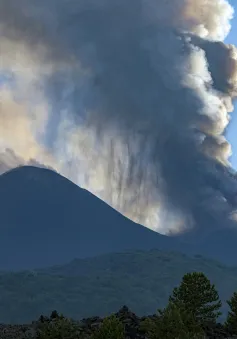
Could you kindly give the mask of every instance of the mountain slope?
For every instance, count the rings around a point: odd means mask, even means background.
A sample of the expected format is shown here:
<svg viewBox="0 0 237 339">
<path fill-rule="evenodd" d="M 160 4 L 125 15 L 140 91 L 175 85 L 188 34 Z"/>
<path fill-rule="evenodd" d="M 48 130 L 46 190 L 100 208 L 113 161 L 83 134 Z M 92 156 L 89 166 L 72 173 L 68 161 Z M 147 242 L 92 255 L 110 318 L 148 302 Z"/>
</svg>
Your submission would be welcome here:
<svg viewBox="0 0 237 339">
<path fill-rule="evenodd" d="M 225 302 L 237 288 L 237 268 L 226 267 L 217 262 L 200 257 L 192 258 L 179 253 L 154 250 L 152 251 L 139 251 L 105 255 L 94 258 L 78 259 L 65 265 L 39 270 L 0 274 L 0 293 L 1 297 L 0 310 L 0 323 L 26 323 L 36 319 L 42 314 L 47 315 L 54 309 L 76 319 L 97 315 L 103 316 L 116 311 L 124 304 L 139 315 L 155 313 L 157 309 L 165 306 L 174 287 L 179 284 L 183 275 L 188 272 L 196 271 L 205 273 L 218 290 L 223 303 L 223 314 L 227 313 L 227 306 Z"/>
<path fill-rule="evenodd" d="M 85 190 L 80 188 L 65 178 L 51 170 L 27 166 L 12 170 L 0 176 L 0 215 L 1 227 L 0 250 L 0 269 L 7 269 L 11 270 L 43 267 L 66 262 L 76 258 L 90 257 L 99 254 L 134 249 L 148 249 L 157 248 L 188 251 L 188 246 L 184 246 L 174 238 L 166 237 L 133 222 L 123 216 L 104 202 Z"/>
</svg>

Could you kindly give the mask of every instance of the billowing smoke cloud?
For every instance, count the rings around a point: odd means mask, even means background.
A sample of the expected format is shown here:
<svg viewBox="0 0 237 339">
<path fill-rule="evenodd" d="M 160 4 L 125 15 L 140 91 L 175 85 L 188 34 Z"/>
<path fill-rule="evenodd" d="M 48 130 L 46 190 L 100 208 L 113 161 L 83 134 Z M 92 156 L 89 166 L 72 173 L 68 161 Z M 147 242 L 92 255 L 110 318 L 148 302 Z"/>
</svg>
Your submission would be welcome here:
<svg viewBox="0 0 237 339">
<path fill-rule="evenodd" d="M 237 52 L 236 47 L 222 43 L 230 30 L 230 21 L 233 16 L 233 9 L 226 0 L 99 0 L 21 0 L 0 0 L 0 68 L 4 77 L 1 89 L 0 128 L 1 146 L 7 150 L 7 160 L 1 160 L 11 166 L 11 162 L 27 163 L 34 160 L 54 168 L 80 185 L 91 190 L 130 218 L 165 233 L 193 227 L 203 231 L 219 227 L 234 226 L 234 212 L 237 205 L 237 181 L 228 161 L 232 150 L 225 138 L 225 130 L 230 120 L 229 113 L 233 110 L 232 101 L 237 95 Z"/>
</svg>

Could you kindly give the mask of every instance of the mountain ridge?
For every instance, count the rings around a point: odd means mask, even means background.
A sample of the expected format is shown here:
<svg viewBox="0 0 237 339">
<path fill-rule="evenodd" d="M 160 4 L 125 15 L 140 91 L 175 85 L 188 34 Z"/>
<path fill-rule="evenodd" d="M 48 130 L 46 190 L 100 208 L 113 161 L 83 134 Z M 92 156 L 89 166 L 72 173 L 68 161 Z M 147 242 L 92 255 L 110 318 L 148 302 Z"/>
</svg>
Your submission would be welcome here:
<svg viewBox="0 0 237 339">
<path fill-rule="evenodd" d="M 88 257 L 110 252 L 134 249 L 148 249 L 157 248 L 182 250 L 183 245 L 174 238 L 164 236 L 141 225 L 134 223 L 88 191 L 79 187 L 62 176 L 50 170 L 28 166 L 24 166 L 7 172 L 0 176 L 0 204 L 1 226 L 0 253 L 0 269 L 22 269 L 43 267 L 66 262 L 76 257 Z"/>
<path fill-rule="evenodd" d="M 226 315 L 228 307 L 226 301 L 236 289 L 237 283 L 237 267 L 228 267 L 216 261 L 201 257 L 192 257 L 176 252 L 167 252 L 159 250 L 135 251 L 107 254 L 95 257 L 71 261 L 65 265 L 50 267 L 43 269 L 22 271 L 13 273 L 5 272 L 0 275 L 0 293 L 1 297 L 0 310 L 0 323 L 28 323 L 37 318 L 42 314 L 48 314 L 54 309 L 75 319 L 97 315 L 103 316 L 115 311 L 125 304 L 139 315 L 154 314 L 157 309 L 165 306 L 174 287 L 179 285 L 183 275 L 189 272 L 203 272 L 217 288 L 223 303 L 222 314 Z"/>
</svg>

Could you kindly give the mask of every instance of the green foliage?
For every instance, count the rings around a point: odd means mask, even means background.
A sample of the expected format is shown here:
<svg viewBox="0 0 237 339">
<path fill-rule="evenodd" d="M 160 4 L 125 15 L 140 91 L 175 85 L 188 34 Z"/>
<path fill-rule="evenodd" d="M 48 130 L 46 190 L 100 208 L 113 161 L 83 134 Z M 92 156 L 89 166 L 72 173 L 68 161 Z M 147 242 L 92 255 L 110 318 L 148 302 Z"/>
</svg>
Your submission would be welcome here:
<svg viewBox="0 0 237 339">
<path fill-rule="evenodd" d="M 202 273 L 196 272 L 185 274 L 179 287 L 174 288 L 172 296 L 168 299 L 172 302 L 185 308 L 188 313 L 192 314 L 194 318 L 201 323 L 212 322 L 216 322 L 217 319 L 221 314 L 220 310 L 221 304 L 218 293 L 214 285 L 211 284 L 209 279 Z"/>
<path fill-rule="evenodd" d="M 102 316 L 116 312 L 124 303 L 137 314 L 141 316 L 153 313 L 158 307 L 163 309 L 167 304 L 170 295 L 174 287 L 178 285 L 185 273 L 192 271 L 204 272 L 215 285 L 220 293 L 220 299 L 224 301 L 229 299 L 237 287 L 237 268 L 225 267 L 221 266 L 216 262 L 209 259 L 188 257 L 178 253 L 165 252 L 158 250 L 151 251 L 133 251 L 125 253 L 109 254 L 92 258 L 74 260 L 68 264 L 34 271 L 38 274 L 31 275 L 27 272 L 4 273 L 0 274 L 0 323 L 29 323 L 33 320 L 38 318 L 40 314 L 49 314 L 52 309 L 56 309 L 71 318 L 76 319 L 86 318 L 95 315 Z M 228 311 L 228 305 L 224 302 L 222 310 L 225 316 Z"/>
<path fill-rule="evenodd" d="M 170 302 L 166 308 L 163 311 L 159 310 L 156 320 L 147 320 L 143 323 L 142 328 L 147 333 L 148 339 L 191 339 L 204 339 L 204 334 L 201 328 L 197 323 L 194 317 L 190 314 L 184 309 L 179 307 L 175 304 Z"/>
<path fill-rule="evenodd" d="M 231 298 L 227 302 L 230 308 L 230 311 L 228 312 L 227 319 L 225 325 L 232 333 L 237 335 L 237 292 L 234 292 Z"/>
<path fill-rule="evenodd" d="M 115 315 L 111 315 L 113 316 L 106 317 L 103 321 L 102 325 L 100 327 L 94 334 L 92 337 L 92 339 L 124 339 L 125 337 L 125 333 L 123 324 L 120 321 Z"/>
<path fill-rule="evenodd" d="M 80 335 L 79 327 L 71 320 L 62 316 L 52 312 L 50 319 L 47 320 L 40 324 L 40 325 L 37 331 L 37 339 L 82 339 Z"/>
</svg>

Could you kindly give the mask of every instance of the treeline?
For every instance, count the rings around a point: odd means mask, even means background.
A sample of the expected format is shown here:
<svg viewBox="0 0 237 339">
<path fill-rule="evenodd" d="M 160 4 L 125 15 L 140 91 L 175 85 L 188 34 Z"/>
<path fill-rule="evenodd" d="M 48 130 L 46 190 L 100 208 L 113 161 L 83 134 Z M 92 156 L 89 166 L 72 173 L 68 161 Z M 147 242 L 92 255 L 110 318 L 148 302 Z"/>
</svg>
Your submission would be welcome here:
<svg viewBox="0 0 237 339">
<path fill-rule="evenodd" d="M 164 309 L 158 310 L 156 315 L 140 318 L 137 317 L 125 307 L 117 313 L 102 319 L 97 317 L 84 320 L 77 322 L 53 311 L 50 317 L 41 316 L 37 323 L 37 327 L 34 338 L 41 339 L 123 339 L 127 338 L 134 339 L 193 339 L 216 338 L 237 338 L 237 293 L 234 293 L 231 298 L 227 302 L 229 306 L 229 311 L 225 320 L 222 324 L 218 322 L 221 312 L 221 308 L 222 304 L 218 292 L 215 287 L 203 273 L 194 272 L 184 275 L 179 286 L 175 288 L 170 296 L 168 304 Z"/>
</svg>

